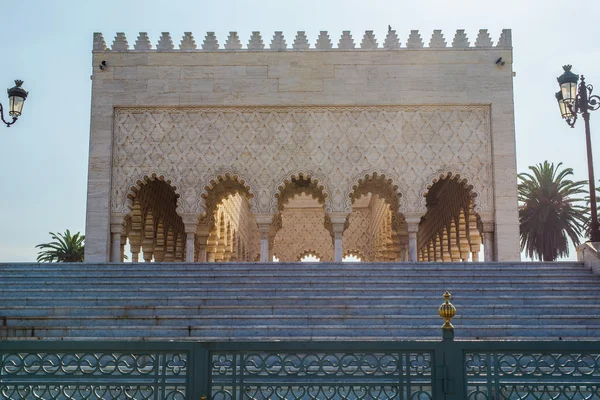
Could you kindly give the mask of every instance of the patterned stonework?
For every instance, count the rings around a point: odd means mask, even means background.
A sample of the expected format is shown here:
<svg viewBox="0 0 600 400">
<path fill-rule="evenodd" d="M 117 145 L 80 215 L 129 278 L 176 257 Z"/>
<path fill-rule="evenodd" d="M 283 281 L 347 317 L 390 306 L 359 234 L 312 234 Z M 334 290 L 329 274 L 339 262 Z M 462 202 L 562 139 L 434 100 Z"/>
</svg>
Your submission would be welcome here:
<svg viewBox="0 0 600 400">
<path fill-rule="evenodd" d="M 333 261 L 333 246 L 331 236 L 329 232 L 324 226 L 324 214 L 322 210 L 287 210 L 282 213 L 282 228 L 276 233 L 274 244 L 274 254 L 281 262 L 294 262 L 299 260 L 303 254 L 308 252 L 319 256 L 322 261 Z"/>
<path fill-rule="evenodd" d="M 442 174 L 459 175 L 474 187 L 476 211 L 493 211 L 493 190 L 489 106 L 394 106 L 316 107 L 206 107 L 184 108 L 116 108 L 115 113 L 111 211 L 125 213 L 129 211 L 128 194 L 137 181 L 153 173 L 169 179 L 179 195 L 178 212 L 183 213 L 201 213 L 204 209 L 202 195 L 211 178 L 226 171 L 239 176 L 249 188 L 253 197 L 250 205 L 253 212 L 275 212 L 277 208 L 276 194 L 283 181 L 300 172 L 318 179 L 324 187 L 326 211 L 350 211 L 352 187 L 367 174 L 375 172 L 387 175 L 398 188 L 401 212 L 425 212 L 423 193 Z"/>
</svg>

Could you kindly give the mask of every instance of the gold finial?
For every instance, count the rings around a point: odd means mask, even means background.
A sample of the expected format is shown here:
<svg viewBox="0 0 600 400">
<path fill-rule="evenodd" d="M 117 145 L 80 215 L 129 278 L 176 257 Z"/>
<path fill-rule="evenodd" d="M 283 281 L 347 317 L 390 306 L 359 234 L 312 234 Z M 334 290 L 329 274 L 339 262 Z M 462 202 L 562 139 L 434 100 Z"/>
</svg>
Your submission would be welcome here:
<svg viewBox="0 0 600 400">
<path fill-rule="evenodd" d="M 447 290 L 443 296 L 445 298 L 445 302 L 439 307 L 438 312 L 439 316 L 445 320 L 445 322 L 442 327 L 442 329 L 447 330 L 453 330 L 454 328 L 450 321 L 456 314 L 456 308 L 450 302 L 451 295 Z"/>
<path fill-rule="evenodd" d="M 201 400 L 206 400 L 207 399 L 206 395 L 202 395 L 201 398 Z"/>
</svg>

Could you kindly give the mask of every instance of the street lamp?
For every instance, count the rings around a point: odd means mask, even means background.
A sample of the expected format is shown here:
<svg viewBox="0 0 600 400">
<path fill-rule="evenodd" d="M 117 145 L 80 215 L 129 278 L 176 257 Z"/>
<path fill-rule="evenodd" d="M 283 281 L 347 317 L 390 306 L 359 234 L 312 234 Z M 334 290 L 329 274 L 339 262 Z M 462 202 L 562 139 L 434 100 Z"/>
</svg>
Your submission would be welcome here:
<svg viewBox="0 0 600 400">
<path fill-rule="evenodd" d="M 559 105 L 561 115 L 566 121 L 569 126 L 573 128 L 576 122 L 579 113 L 583 116 L 585 127 L 588 166 L 589 184 L 589 189 L 591 209 L 590 238 L 590 242 L 600 242 L 600 233 L 597 213 L 593 164 L 589 120 L 590 116 L 589 111 L 599 110 L 600 106 L 600 97 L 597 95 L 592 95 L 593 87 L 591 84 L 586 84 L 583 74 L 578 85 L 579 76 L 571 72 L 571 65 L 563 65 L 564 73 L 557 79 L 561 90 L 555 95 Z"/>
<path fill-rule="evenodd" d="M 2 104 L 0 104 L 0 117 L 3 122 L 9 127 L 16 122 L 18 118 L 21 114 L 24 103 L 29 93 L 22 88 L 23 81 L 19 80 L 15 80 L 16 86 L 12 88 L 7 90 L 9 99 L 9 114 L 12 118 L 12 122 L 8 122 L 4 119 L 3 108 Z"/>
</svg>

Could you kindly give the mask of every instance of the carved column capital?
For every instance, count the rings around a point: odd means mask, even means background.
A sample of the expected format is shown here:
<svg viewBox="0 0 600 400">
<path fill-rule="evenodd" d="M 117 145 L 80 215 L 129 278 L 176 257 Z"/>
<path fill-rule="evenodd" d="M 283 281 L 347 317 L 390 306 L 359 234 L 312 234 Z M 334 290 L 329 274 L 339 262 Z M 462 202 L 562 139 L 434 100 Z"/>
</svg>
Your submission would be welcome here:
<svg viewBox="0 0 600 400">
<path fill-rule="evenodd" d="M 113 233 L 123 233 L 126 214 L 120 213 L 111 213 L 110 220 L 110 232 Z"/>
<path fill-rule="evenodd" d="M 495 230 L 495 225 L 494 221 L 482 221 L 483 231 L 484 235 L 486 233 L 493 233 Z"/>
<path fill-rule="evenodd" d="M 270 226 L 272 223 L 274 214 L 270 213 L 257 213 L 253 215 L 255 215 L 256 221 L 260 229 L 261 224 L 262 226 L 266 225 Z"/>
<path fill-rule="evenodd" d="M 184 227 L 185 233 L 191 233 L 195 234 L 196 232 L 199 218 L 199 214 L 181 214 L 181 217 L 184 224 Z"/>
<path fill-rule="evenodd" d="M 331 222 L 333 234 L 342 234 L 347 227 L 347 219 L 350 213 L 344 212 L 329 212 L 327 214 Z"/>
</svg>

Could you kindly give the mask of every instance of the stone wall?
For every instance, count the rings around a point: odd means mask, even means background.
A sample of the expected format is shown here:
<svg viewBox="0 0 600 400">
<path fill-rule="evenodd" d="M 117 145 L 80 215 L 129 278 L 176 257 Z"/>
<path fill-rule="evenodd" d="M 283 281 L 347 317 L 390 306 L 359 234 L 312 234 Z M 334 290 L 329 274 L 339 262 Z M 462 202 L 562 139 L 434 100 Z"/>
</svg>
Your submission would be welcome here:
<svg viewBox="0 0 600 400">
<path fill-rule="evenodd" d="M 405 47 L 401 47 L 395 32 L 390 31 L 381 49 L 371 33 L 367 32 L 357 50 L 349 33 L 343 33 L 336 50 L 323 32 L 312 50 L 299 33 L 289 51 L 282 34 L 276 33 L 267 51 L 254 33 L 247 49 L 240 49 L 232 33 L 222 51 L 209 33 L 200 50 L 190 34 L 184 35 L 179 50 L 174 50 L 169 34 L 163 34 L 155 52 L 142 33 L 131 51 L 123 34 L 119 34 L 109 52 L 100 34 L 95 35 L 92 83 L 92 108 L 86 237 L 86 261 L 108 261 L 111 216 L 128 213 L 127 193 L 137 180 L 154 173 L 172 180 L 180 195 L 178 211 L 193 214 L 203 211 L 202 192 L 213 175 L 227 171 L 243 176 L 254 193 L 252 211 L 272 212 L 278 185 L 291 175 L 302 171 L 319 179 L 327 189 L 326 211 L 346 211 L 352 206 L 348 197 L 354 183 L 368 172 L 385 173 L 397 186 L 401 213 L 424 214 L 424 192 L 441 175 L 459 175 L 474 187 L 476 210 L 484 221 L 495 223 L 496 255 L 497 260 L 519 260 L 512 76 L 512 51 L 509 30 L 504 31 L 496 48 L 485 31 L 481 31 L 473 48 L 462 31 L 456 34 L 451 47 L 446 47 L 441 32 L 435 31 L 426 49 L 417 31 L 412 31 Z"/>
</svg>

